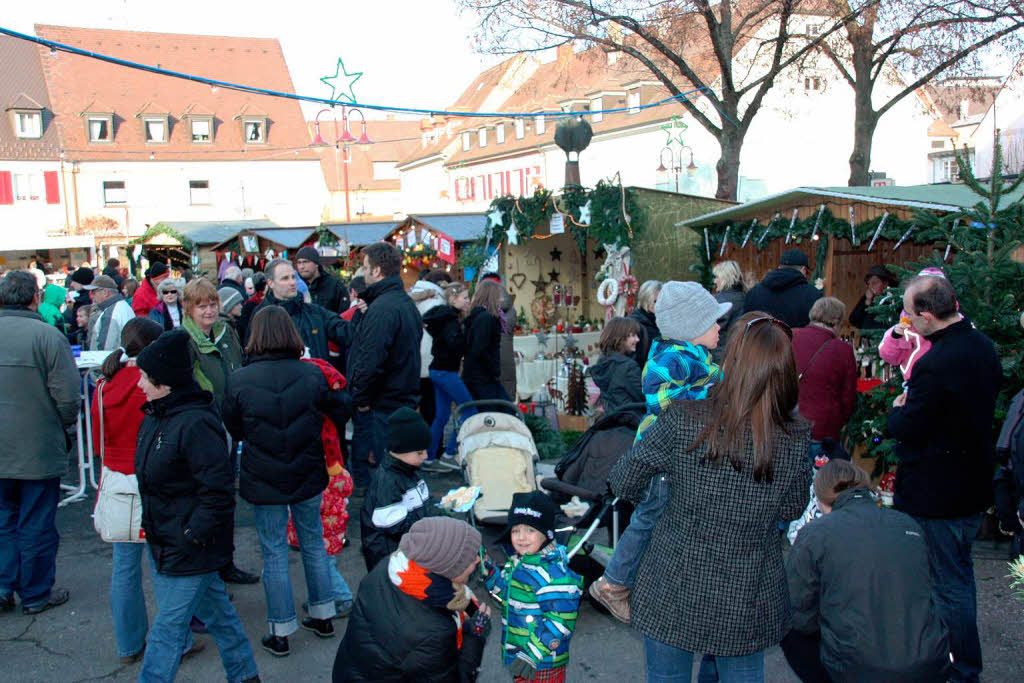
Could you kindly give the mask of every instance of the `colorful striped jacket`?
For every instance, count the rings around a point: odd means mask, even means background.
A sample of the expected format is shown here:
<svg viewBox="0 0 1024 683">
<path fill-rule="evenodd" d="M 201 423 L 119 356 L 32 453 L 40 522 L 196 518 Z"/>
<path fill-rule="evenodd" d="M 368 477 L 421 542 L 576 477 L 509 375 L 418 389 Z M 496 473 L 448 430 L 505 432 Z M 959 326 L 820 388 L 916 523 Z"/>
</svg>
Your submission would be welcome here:
<svg viewBox="0 0 1024 683">
<path fill-rule="evenodd" d="M 653 425 L 658 415 L 674 401 L 687 400 L 704 400 L 712 386 L 723 379 L 722 370 L 713 362 L 711 353 L 705 347 L 685 341 L 679 341 L 658 337 L 653 344 L 642 377 L 642 387 L 647 407 L 647 413 L 638 428 L 634 443 L 638 443 L 645 431 Z"/>
<path fill-rule="evenodd" d="M 569 569 L 565 547 L 552 543 L 538 553 L 524 556 L 512 555 L 501 570 L 495 569 L 487 579 L 487 588 L 501 604 L 502 622 L 503 663 L 508 667 L 518 658 L 527 659 L 538 671 L 567 666 L 569 645 L 577 620 L 583 582 L 582 577 Z"/>
</svg>

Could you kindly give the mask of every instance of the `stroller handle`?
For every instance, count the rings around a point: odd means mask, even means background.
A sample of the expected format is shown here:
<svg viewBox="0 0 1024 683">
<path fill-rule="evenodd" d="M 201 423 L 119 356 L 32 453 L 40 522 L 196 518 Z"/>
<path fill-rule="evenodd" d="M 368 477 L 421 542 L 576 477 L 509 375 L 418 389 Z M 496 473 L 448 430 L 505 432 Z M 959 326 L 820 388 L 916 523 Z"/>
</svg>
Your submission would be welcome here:
<svg viewBox="0 0 1024 683">
<path fill-rule="evenodd" d="M 558 492 L 570 496 L 578 496 L 580 500 L 587 501 L 597 502 L 601 500 L 602 496 L 588 489 L 583 488 L 566 483 L 559 479 L 552 477 L 547 477 L 541 480 L 540 485 L 545 489 Z"/>
<path fill-rule="evenodd" d="M 455 418 L 457 421 L 461 420 L 461 413 L 468 408 L 477 408 L 484 407 L 501 408 L 505 409 L 518 417 L 521 421 L 525 422 L 522 412 L 515 403 L 501 399 L 483 399 L 466 402 L 455 407 Z"/>
</svg>

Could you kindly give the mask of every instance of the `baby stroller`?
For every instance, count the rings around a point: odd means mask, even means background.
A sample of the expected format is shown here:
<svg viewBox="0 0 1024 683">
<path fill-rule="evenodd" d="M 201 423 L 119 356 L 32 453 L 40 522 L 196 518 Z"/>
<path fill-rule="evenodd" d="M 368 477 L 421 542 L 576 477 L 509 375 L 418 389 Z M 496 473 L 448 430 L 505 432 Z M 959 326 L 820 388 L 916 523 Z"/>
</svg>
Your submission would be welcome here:
<svg viewBox="0 0 1024 683">
<path fill-rule="evenodd" d="M 481 487 L 481 494 L 472 509 L 477 522 L 484 524 L 506 524 L 513 493 L 530 492 L 536 489 L 534 465 L 538 455 L 532 436 L 517 406 L 509 401 L 488 399 L 468 402 L 457 407 L 455 413 L 456 421 L 467 408 L 500 408 L 500 411 L 480 412 L 466 419 L 459 429 L 457 459 L 461 465 L 468 485 Z"/>
</svg>

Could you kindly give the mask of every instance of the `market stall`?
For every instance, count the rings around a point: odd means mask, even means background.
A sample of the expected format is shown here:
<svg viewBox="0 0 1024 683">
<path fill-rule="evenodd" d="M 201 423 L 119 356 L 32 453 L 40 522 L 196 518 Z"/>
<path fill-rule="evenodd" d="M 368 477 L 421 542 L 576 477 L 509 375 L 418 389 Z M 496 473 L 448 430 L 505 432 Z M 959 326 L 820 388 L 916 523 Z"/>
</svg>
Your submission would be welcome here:
<svg viewBox="0 0 1024 683">
<path fill-rule="evenodd" d="M 129 248 L 129 254 L 135 274 L 141 274 L 147 262 L 160 261 L 170 264 L 176 270 L 192 269 L 196 274 L 217 273 L 219 262 L 216 247 L 234 238 L 244 230 L 279 229 L 278 225 L 270 220 L 259 219 L 255 220 L 214 221 L 162 221 L 155 224 L 139 237 L 132 240 L 130 245 L 137 245 L 139 249 Z"/>
</svg>

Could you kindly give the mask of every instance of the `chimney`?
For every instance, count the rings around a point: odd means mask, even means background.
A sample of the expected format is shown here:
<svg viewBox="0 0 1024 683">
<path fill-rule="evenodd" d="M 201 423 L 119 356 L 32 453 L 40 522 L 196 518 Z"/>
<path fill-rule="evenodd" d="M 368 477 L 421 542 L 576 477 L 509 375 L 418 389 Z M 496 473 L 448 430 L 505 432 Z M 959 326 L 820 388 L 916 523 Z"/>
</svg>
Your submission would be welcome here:
<svg viewBox="0 0 1024 683">
<path fill-rule="evenodd" d="M 960 101 L 959 116 L 960 119 L 966 119 L 969 114 L 970 101 L 966 98 Z"/>
<path fill-rule="evenodd" d="M 557 62 L 560 69 L 561 69 L 568 65 L 574 54 L 572 41 L 559 45 L 557 48 Z"/>
</svg>

